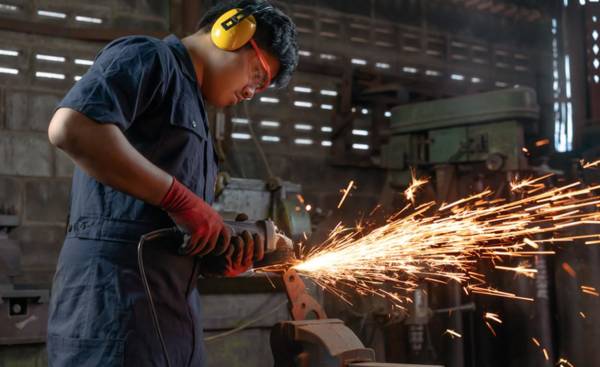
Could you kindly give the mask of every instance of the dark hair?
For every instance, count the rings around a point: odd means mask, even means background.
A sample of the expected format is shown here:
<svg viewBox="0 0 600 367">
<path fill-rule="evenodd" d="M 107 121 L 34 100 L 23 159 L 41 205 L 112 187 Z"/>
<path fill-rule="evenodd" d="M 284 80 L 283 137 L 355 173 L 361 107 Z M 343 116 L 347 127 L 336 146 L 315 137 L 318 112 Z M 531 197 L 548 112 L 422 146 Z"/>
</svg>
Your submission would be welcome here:
<svg viewBox="0 0 600 367">
<path fill-rule="evenodd" d="M 253 15 L 257 23 L 257 30 L 254 38 L 259 46 L 278 58 L 280 65 L 279 73 L 273 77 L 272 83 L 278 88 L 285 87 L 288 83 L 298 63 L 298 51 L 296 27 L 292 20 L 280 10 L 274 7 L 270 7 Z M 204 14 L 197 27 L 198 30 L 203 29 L 209 30 L 217 19 L 224 13 L 233 8 L 243 8 L 249 6 L 259 6 L 269 4 L 266 0 L 238 0 L 236 1 L 220 1 L 212 7 Z"/>
</svg>

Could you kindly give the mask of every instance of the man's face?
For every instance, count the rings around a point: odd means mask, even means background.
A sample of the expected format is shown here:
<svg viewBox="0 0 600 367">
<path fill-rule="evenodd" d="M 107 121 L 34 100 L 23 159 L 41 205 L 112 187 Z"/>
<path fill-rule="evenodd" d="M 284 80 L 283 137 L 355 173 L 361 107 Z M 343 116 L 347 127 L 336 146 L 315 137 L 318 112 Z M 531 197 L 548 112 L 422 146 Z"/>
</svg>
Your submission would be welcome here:
<svg viewBox="0 0 600 367">
<path fill-rule="evenodd" d="M 228 52 L 224 53 L 221 62 L 208 70 L 203 80 L 202 89 L 203 94 L 209 103 L 217 107 L 222 107 L 234 105 L 242 101 L 251 99 L 258 93 L 265 89 L 270 83 L 270 79 L 278 73 L 280 64 L 277 58 L 253 45 L 253 47 L 246 47 L 236 52 Z"/>
</svg>

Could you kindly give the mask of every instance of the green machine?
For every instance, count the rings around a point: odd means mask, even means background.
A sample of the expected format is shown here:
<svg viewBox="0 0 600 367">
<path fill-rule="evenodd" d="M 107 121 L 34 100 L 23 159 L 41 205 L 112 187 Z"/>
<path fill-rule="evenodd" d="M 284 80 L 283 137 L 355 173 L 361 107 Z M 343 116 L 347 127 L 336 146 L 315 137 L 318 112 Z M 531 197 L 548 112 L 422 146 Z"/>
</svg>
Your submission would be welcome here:
<svg viewBox="0 0 600 367">
<path fill-rule="evenodd" d="M 303 201 L 301 185 L 275 178 L 267 181 L 255 179 L 233 178 L 225 174 L 220 174 L 217 182 L 216 199 L 213 206 L 225 219 L 233 220 L 238 213 L 246 213 L 250 221 L 261 220 L 267 218 L 272 219 L 280 230 L 294 241 L 302 241 L 311 234 L 312 230 L 309 212 L 305 208 Z"/>
<path fill-rule="evenodd" d="M 430 182 L 421 194 L 421 198 L 441 203 L 454 201 L 490 186 L 499 193 L 505 192 L 509 182 L 523 172 L 530 169 L 524 147 L 535 138 L 540 112 L 535 91 L 528 88 L 515 88 L 399 106 L 392 110 L 389 144 L 382 147 L 382 165 L 388 170 L 387 183 L 383 190 L 381 202 L 389 209 L 395 210 L 405 205 L 405 197 L 397 194 L 411 183 L 411 168 L 416 168 L 418 177 L 430 177 Z M 409 350 L 416 355 L 422 353 L 424 342 L 423 331 L 431 316 L 430 304 L 432 309 L 457 310 L 450 314 L 443 328 L 449 328 L 463 335 L 469 334 L 469 326 L 465 322 L 464 312 L 472 312 L 478 305 L 471 300 L 463 297 L 461 287 L 454 284 L 442 290 L 424 284 L 424 291 L 415 294 L 413 316 L 406 320 Z M 461 339 L 443 342 L 453 365 L 464 365 L 467 348 Z M 443 333 L 433 324 L 432 333 Z"/>
<path fill-rule="evenodd" d="M 393 109 L 391 119 L 391 136 L 388 144 L 383 147 L 382 159 L 383 167 L 390 169 L 390 183 L 394 186 L 407 185 L 410 181 L 410 167 L 426 168 L 442 164 L 454 164 L 485 163 L 485 167 L 491 171 L 517 171 L 527 169 L 527 160 L 522 150 L 525 145 L 526 136 L 534 132 L 540 112 L 535 91 L 529 88 L 514 88 L 471 95 L 400 106 Z"/>
</svg>

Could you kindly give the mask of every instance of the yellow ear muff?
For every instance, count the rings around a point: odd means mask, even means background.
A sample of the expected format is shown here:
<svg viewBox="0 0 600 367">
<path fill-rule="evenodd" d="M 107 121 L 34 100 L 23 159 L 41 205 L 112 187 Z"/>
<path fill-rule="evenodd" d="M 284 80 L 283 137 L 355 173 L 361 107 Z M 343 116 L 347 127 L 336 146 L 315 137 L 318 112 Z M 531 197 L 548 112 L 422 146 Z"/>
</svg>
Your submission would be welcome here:
<svg viewBox="0 0 600 367">
<path fill-rule="evenodd" d="M 211 39 L 218 48 L 228 51 L 234 51 L 246 45 L 254 35 L 256 28 L 256 21 L 254 17 L 250 15 L 238 22 L 238 18 L 243 17 L 242 9 L 231 9 L 219 17 L 215 22 L 211 30 Z"/>
</svg>

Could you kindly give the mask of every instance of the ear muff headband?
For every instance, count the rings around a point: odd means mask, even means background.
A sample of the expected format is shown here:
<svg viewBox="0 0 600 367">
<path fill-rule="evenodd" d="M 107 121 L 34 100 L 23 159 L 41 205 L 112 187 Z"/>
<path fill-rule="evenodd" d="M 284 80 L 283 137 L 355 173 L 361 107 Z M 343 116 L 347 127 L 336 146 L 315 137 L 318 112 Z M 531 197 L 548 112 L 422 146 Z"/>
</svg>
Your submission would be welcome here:
<svg viewBox="0 0 600 367">
<path fill-rule="evenodd" d="M 242 9 L 238 8 L 231 9 L 220 16 L 215 22 L 211 30 L 211 39 L 218 48 L 228 51 L 235 51 L 246 45 L 254 35 L 256 31 L 256 19 L 252 15 L 272 8 L 271 4 L 260 4 L 260 5 L 249 6 Z"/>
</svg>

